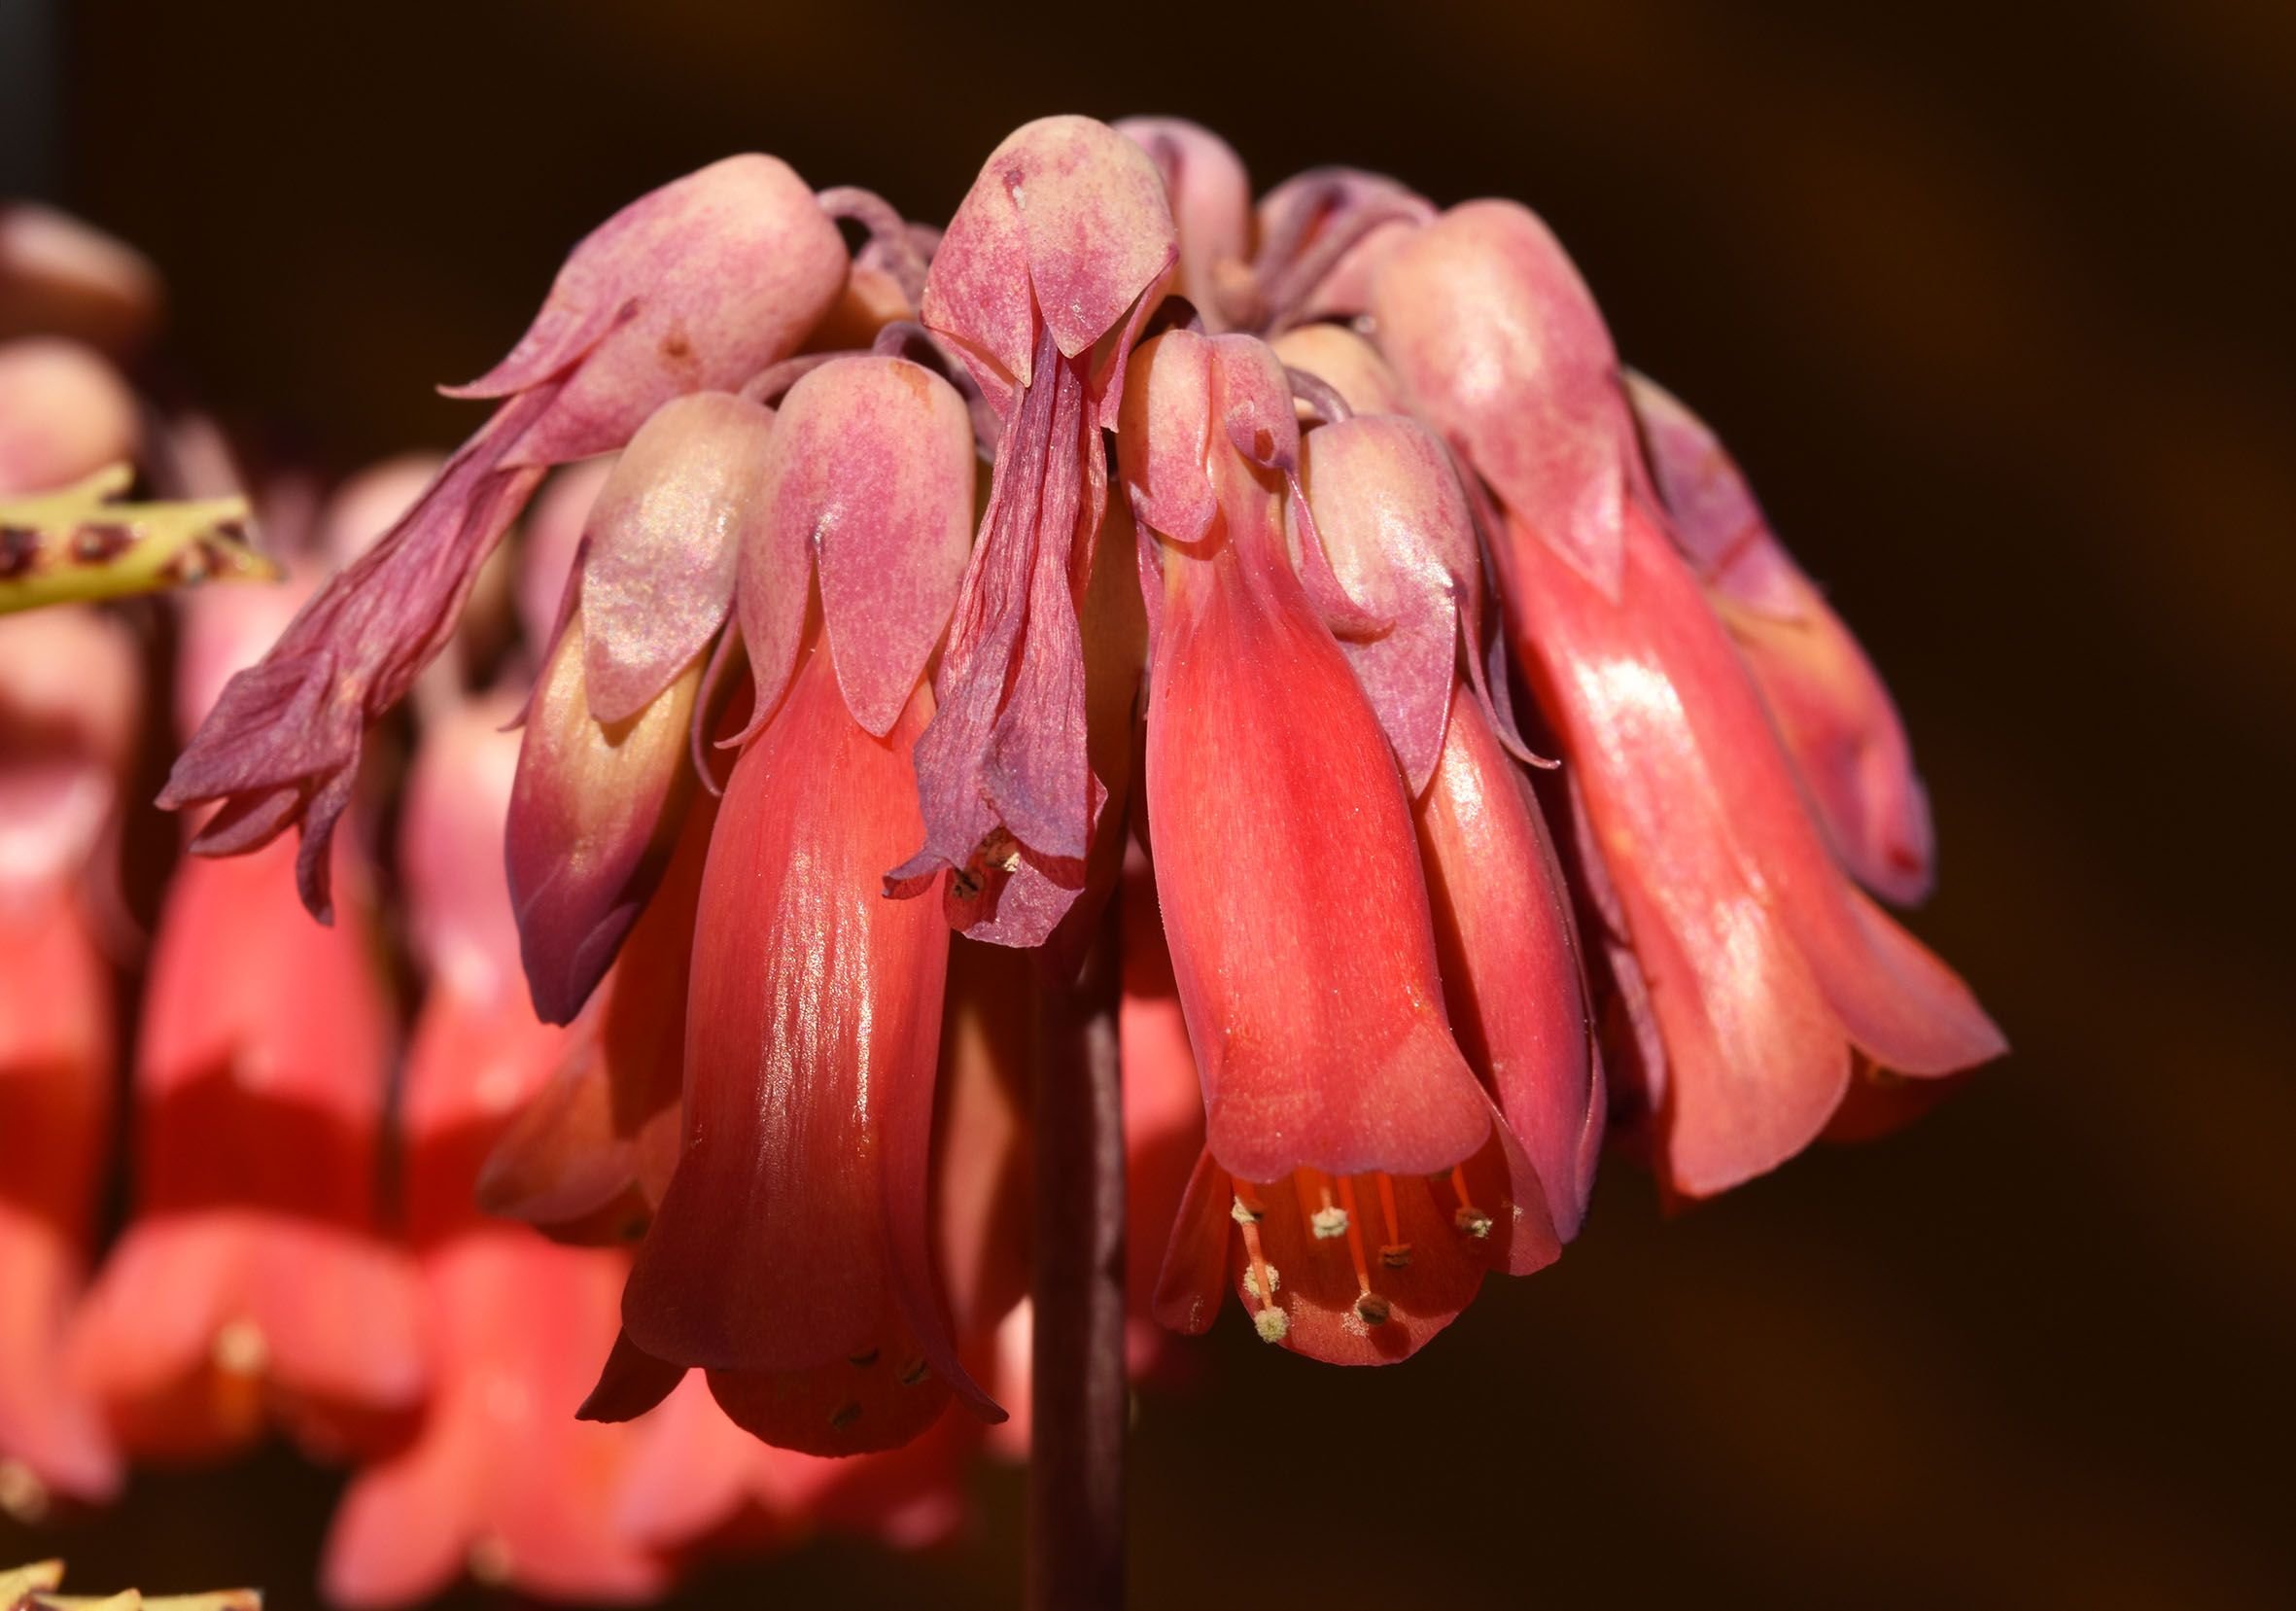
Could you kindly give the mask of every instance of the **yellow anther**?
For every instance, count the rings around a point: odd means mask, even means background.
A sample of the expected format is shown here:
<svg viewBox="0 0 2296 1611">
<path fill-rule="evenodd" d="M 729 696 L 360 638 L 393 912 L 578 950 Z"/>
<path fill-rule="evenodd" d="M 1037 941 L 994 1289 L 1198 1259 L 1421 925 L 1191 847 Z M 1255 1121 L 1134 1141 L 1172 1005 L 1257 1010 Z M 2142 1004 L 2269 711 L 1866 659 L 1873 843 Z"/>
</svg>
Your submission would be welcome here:
<svg viewBox="0 0 2296 1611">
<path fill-rule="evenodd" d="M 1254 1315 L 1254 1323 L 1257 1333 L 1263 1342 L 1270 1344 L 1281 1343 L 1288 1336 L 1289 1326 L 1288 1316 L 1283 1310 L 1270 1306 L 1259 1310 Z"/>
</svg>

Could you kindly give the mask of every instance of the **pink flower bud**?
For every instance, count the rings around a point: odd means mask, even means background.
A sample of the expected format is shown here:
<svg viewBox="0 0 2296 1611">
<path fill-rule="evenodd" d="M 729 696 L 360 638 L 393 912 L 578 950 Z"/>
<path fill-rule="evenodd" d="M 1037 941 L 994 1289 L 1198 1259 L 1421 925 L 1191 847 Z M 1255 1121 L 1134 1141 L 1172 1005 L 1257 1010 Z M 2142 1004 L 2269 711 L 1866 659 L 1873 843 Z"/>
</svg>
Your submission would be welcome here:
<svg viewBox="0 0 2296 1611">
<path fill-rule="evenodd" d="M 546 1023 L 570 1023 L 614 959 L 666 860 L 693 782 L 688 756 L 688 734 L 704 668 L 692 663 L 635 716 L 609 725 L 591 716 L 584 671 L 588 620 L 578 608 L 567 620 L 528 706 L 505 840 L 505 864 L 534 1008 Z"/>
</svg>

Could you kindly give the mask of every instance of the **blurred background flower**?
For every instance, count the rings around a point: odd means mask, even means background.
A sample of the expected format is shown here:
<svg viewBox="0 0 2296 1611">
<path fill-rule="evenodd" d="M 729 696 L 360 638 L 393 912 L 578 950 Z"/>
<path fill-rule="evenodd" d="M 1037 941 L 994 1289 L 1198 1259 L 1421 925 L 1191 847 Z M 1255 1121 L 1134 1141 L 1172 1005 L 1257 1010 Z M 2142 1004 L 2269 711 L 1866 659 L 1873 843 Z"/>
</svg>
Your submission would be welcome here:
<svg viewBox="0 0 2296 1611">
<path fill-rule="evenodd" d="M 174 345 L 146 374 L 163 392 L 178 365 L 246 436 L 335 473 L 468 424 L 422 390 L 495 357 L 574 238 L 625 198 L 730 150 L 774 150 L 818 183 L 858 182 L 946 218 L 995 140 L 1051 105 L 1199 116 L 1237 145 L 1260 182 L 1332 157 L 1404 176 L 1438 201 L 1506 193 L 1538 206 L 1596 286 L 1623 355 L 1694 403 L 1759 487 L 1769 521 L 1888 673 L 1931 791 L 1945 855 L 1920 931 L 1980 988 L 2019 1057 L 1902 1138 L 1826 1151 L 1671 1222 L 1632 1188 L 1603 1194 L 1571 1255 L 1533 1282 L 1493 1282 L 1442 1343 L 1441 1371 L 1305 1375 L 1231 1325 L 1195 1396 L 1144 1396 L 1135 1436 L 1133 1578 L 1143 1605 L 1211 1602 L 1274 1571 L 1297 1597 L 1505 1605 L 1531 1593 L 1596 1602 L 2277 1604 L 2295 1579 L 2283 1541 L 2296 1211 L 2282 1155 L 2293 1131 L 2284 830 L 2296 655 L 2282 624 L 2296 517 L 2296 346 L 2283 295 L 2296 263 L 2251 226 L 2296 166 L 2296 28 L 2267 8 L 2211 5 L 2062 20 L 1949 5 L 1909 19 L 1796 7 L 1328 10 L 1261 44 L 1162 21 L 1150 50 L 1110 16 L 1104 42 L 995 23 L 954 32 L 924 8 L 484 8 L 422 0 L 351 20 L 260 0 L 222 16 L 88 1 L 51 20 L 59 53 L 0 52 L 59 115 L 22 182 L 133 240 L 169 271 Z M 265 1581 L 275 1606 L 305 1603 L 338 1480 L 274 1448 L 221 1476 L 135 1475 L 122 1507 L 75 1525 L 63 1543 L 100 1582 Z M 992 1466 L 973 1478 L 984 1520 L 924 1558 L 832 1543 L 696 1580 L 697 1603 L 772 1593 L 848 1604 L 1010 1602 L 1019 1486 Z M 1426 1451 L 1442 1431 L 1441 1480 L 1380 1481 L 1337 1511 L 1326 1475 Z M 52 1553 L 0 1522 L 0 1560 Z"/>
</svg>

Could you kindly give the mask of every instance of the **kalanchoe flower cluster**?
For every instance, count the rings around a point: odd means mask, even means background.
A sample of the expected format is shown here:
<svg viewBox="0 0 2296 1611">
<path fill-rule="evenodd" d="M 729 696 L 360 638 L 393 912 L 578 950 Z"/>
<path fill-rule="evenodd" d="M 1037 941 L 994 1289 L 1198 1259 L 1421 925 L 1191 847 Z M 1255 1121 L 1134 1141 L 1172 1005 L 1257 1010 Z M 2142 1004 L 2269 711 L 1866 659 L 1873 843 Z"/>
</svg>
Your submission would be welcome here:
<svg viewBox="0 0 2296 1611">
<path fill-rule="evenodd" d="M 1192 124 L 1047 118 L 1011 135 L 938 233 L 858 191 L 813 192 L 770 158 L 734 158 L 638 200 L 577 247 L 526 339 L 469 395 L 499 407 L 393 531 L 304 609 L 264 662 L 236 679 L 175 768 L 168 803 L 219 802 L 194 850 L 245 853 L 299 823 L 304 899 L 329 910 L 329 837 L 349 801 L 363 736 L 444 645 L 486 554 L 552 464 L 617 451 L 579 528 L 507 790 L 507 879 L 532 1002 L 569 1048 L 479 1175 L 486 1201 L 578 1242 L 641 1233 L 588 1417 L 696 1416 L 698 1379 L 736 1425 L 802 1455 L 891 1449 L 942 1422 L 950 1399 L 994 1420 L 992 1366 L 1019 1289 L 1000 1278 L 962 1090 L 966 1022 L 993 1023 L 1120 933 L 1126 1070 L 1157 1140 L 1132 1242 L 1169 1244 L 1136 1301 L 1180 1331 L 1208 1327 L 1232 1288 L 1264 1339 L 1334 1362 L 1400 1359 L 1451 1322 L 1490 1272 L 1541 1269 L 1579 1232 L 1611 1106 L 1636 1114 L 1670 1193 L 1717 1193 L 2002 1049 L 1966 988 L 1856 887 L 1902 901 L 1929 885 L 1931 829 L 1900 728 L 1870 665 L 1773 536 L 1705 428 L 1619 364 L 1590 295 L 1539 220 L 1507 201 L 1439 209 L 1390 179 L 1336 168 L 1299 175 L 1253 206 L 1235 155 Z M 1202 1127 L 1162 1099 L 1193 1069 Z M 1004 972 L 975 956 L 978 941 L 1038 954 Z M 849 262 L 837 219 L 870 234 Z"/>
</svg>

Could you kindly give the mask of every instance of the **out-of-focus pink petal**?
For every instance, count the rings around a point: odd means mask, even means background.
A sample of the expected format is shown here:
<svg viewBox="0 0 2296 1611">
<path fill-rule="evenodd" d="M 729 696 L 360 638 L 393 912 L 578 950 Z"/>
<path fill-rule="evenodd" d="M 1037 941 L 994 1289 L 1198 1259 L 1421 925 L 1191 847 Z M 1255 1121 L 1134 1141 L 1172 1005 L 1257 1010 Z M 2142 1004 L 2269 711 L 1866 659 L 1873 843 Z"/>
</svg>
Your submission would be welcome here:
<svg viewBox="0 0 2296 1611">
<path fill-rule="evenodd" d="M 633 718 L 703 653 L 730 608 L 740 548 L 738 535 L 760 508 L 774 415 L 761 405 L 723 392 L 704 392 L 674 399 L 651 415 L 619 455 L 586 520 L 580 599 L 583 619 L 585 690 L 591 718 L 609 726 Z"/>
<path fill-rule="evenodd" d="M 1712 432 L 1674 397 L 1642 376 L 1628 373 L 1628 395 L 1640 419 L 1656 486 L 1672 518 L 1670 530 L 1706 585 L 1752 673 L 1831 842 L 1855 877 L 1887 899 L 1909 904 L 1925 896 L 1933 878 L 1934 840 L 1926 793 L 1914 770 L 1907 737 L 1885 684 L 1848 628 L 1772 533 L 1739 470 Z"/>
<path fill-rule="evenodd" d="M 77 218 L 36 203 L 13 201 L 0 205 L 0 340 L 40 333 L 66 334 L 117 353 L 139 345 L 157 322 L 163 290 L 151 262 L 126 244 Z"/>
<path fill-rule="evenodd" d="M 1323 167 L 1305 171 L 1274 186 L 1256 209 L 1260 247 L 1254 263 L 1259 305 L 1252 323 L 1279 331 L 1299 322 L 1330 318 L 1352 319 L 1369 309 L 1369 288 L 1388 254 L 1416 228 L 1436 216 L 1433 205 L 1389 176 L 1346 167 Z"/>
<path fill-rule="evenodd" d="M 354 1480 L 328 1540 L 321 1580 L 331 1601 L 351 1607 L 414 1604 L 446 1589 L 466 1568 L 481 1582 L 558 1599 L 627 1604 L 652 1599 L 668 1585 L 667 1565 L 624 1531 L 617 1514 L 631 1429 L 577 1421 L 573 1413 L 614 1332 L 616 1292 L 624 1262 L 611 1251 L 557 1247 L 517 1230 L 477 1232 L 457 1239 L 425 1259 L 425 1288 L 436 1337 L 437 1383 L 416 1441 Z"/>
<path fill-rule="evenodd" d="M 525 642 L 538 656 L 553 642 L 584 526 L 615 461 L 609 455 L 572 465 L 554 473 L 536 497 L 525 520 L 516 587 L 516 613 Z"/>
<path fill-rule="evenodd" d="M 122 378 L 101 356 L 76 342 L 56 337 L 32 337 L 0 344 L 0 495 L 49 490 L 77 482 L 108 465 L 134 458 L 140 437 L 136 402 Z"/>
<path fill-rule="evenodd" d="M 1384 263 L 1374 290 L 1373 310 L 1383 353 L 1396 371 L 1413 409 L 1466 454 L 1524 531 L 1548 543 L 1609 598 L 1617 599 L 1622 561 L 1622 508 L 1634 442 L 1632 422 L 1618 388 L 1617 352 L 1590 294 L 1548 228 L 1526 208 L 1505 201 L 1475 201 L 1451 209 L 1400 244 Z"/>
<path fill-rule="evenodd" d="M 124 621 L 91 610 L 52 608 L 0 618 L 0 909 L 19 899 L 45 906 L 54 889 L 82 874 L 112 820 L 121 780 L 137 734 L 143 687 L 136 646 Z"/>
<path fill-rule="evenodd" d="M 67 1374 L 64 1358 L 65 1330 L 85 1274 L 81 1249 L 51 1222 L 0 1198 L 0 1462 L 12 1462 L 29 1475 L 41 1491 L 16 1507 L 37 1513 L 50 1493 L 87 1502 L 105 1502 L 117 1494 L 122 1476 L 121 1461 L 94 1407 Z"/>
<path fill-rule="evenodd" d="M 90 1220 L 102 1186 L 102 1164 L 112 1106 L 111 975 L 69 882 L 57 882 L 39 897 L 24 890 L 0 893 L 0 1137 L 6 1138 L 7 1165 L 0 1173 L 0 1462 L 16 1462 L 37 1488 L 17 1505 L 36 1509 L 52 1493 L 84 1500 L 106 1500 L 118 1488 L 121 1468 L 93 1406 L 69 1376 L 65 1364 L 66 1326 L 84 1278 Z"/>
</svg>

